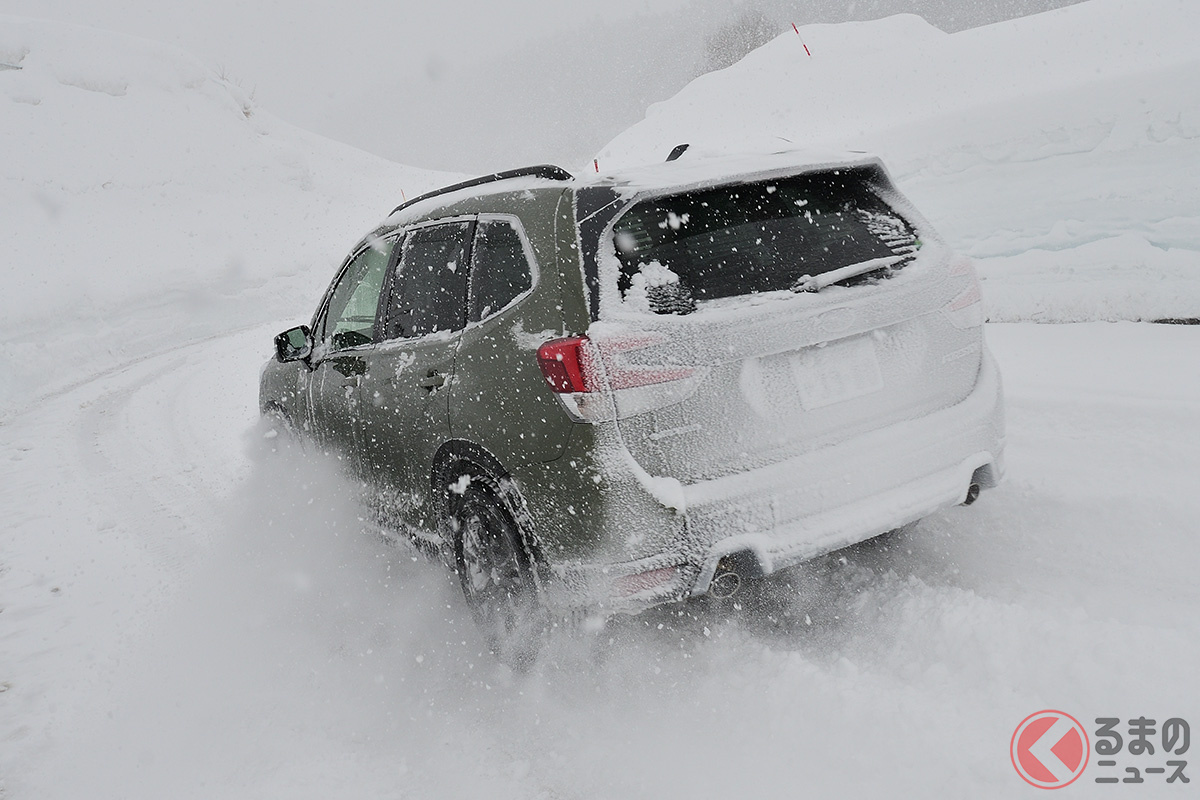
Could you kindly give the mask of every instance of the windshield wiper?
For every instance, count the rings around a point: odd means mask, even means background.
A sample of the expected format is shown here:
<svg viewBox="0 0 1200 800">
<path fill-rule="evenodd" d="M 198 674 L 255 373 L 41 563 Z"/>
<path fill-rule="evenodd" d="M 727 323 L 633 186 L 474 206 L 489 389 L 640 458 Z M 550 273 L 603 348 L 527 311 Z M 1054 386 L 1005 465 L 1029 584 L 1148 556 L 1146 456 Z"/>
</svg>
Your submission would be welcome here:
<svg viewBox="0 0 1200 800">
<path fill-rule="evenodd" d="M 843 267 L 813 276 L 807 275 L 801 276 L 789 289 L 794 292 L 817 292 L 826 287 L 870 272 L 894 266 L 912 259 L 913 255 L 898 255 L 873 259 Z"/>
</svg>

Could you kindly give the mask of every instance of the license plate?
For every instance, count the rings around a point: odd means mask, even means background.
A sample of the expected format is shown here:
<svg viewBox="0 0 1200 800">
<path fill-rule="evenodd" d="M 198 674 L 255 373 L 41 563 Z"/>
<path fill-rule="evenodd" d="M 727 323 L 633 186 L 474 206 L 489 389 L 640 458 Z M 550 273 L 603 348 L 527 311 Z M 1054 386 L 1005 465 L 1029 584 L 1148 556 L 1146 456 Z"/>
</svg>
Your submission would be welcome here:
<svg viewBox="0 0 1200 800">
<path fill-rule="evenodd" d="M 807 410 L 824 407 L 869 394 L 882 389 L 883 381 L 873 340 L 868 336 L 860 336 L 805 349 L 791 358 L 791 367 L 801 404 Z"/>
</svg>

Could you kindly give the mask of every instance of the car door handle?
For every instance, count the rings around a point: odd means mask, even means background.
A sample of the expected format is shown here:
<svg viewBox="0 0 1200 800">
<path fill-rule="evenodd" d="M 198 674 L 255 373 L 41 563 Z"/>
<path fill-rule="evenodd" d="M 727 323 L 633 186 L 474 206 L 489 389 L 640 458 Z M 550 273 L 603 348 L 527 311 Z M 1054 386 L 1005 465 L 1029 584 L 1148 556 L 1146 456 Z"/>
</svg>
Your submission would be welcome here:
<svg viewBox="0 0 1200 800">
<path fill-rule="evenodd" d="M 425 377 L 420 380 L 419 385 L 431 391 L 444 385 L 446 380 L 444 375 L 432 369 Z"/>
</svg>

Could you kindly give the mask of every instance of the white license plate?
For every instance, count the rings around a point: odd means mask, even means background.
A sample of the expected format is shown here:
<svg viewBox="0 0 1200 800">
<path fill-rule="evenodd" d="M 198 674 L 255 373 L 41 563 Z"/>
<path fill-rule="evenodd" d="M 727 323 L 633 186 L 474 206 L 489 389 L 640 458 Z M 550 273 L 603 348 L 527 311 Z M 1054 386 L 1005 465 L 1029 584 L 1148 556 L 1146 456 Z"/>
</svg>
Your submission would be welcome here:
<svg viewBox="0 0 1200 800">
<path fill-rule="evenodd" d="M 824 407 L 869 394 L 882 389 L 883 381 L 873 340 L 868 336 L 859 336 L 805 349 L 791 358 L 791 368 L 802 406 L 807 410 Z"/>
</svg>

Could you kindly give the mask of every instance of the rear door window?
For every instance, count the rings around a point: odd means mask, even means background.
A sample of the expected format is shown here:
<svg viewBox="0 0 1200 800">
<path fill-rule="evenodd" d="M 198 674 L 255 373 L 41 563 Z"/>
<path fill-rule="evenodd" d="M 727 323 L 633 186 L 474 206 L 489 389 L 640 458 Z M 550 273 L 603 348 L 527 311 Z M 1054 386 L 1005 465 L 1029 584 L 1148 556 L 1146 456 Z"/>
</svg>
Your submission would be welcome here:
<svg viewBox="0 0 1200 800">
<path fill-rule="evenodd" d="M 877 194 L 863 172 L 849 169 L 720 187 L 643 201 L 633 206 L 614 223 L 614 242 L 621 267 L 619 286 L 623 296 L 659 313 L 687 313 L 699 301 L 793 288 L 802 278 L 873 260 L 912 254 L 920 245 L 910 225 Z M 893 268 L 903 262 L 892 258 Z"/>
<path fill-rule="evenodd" d="M 384 339 L 419 337 L 442 331 L 455 331 L 464 327 L 469 253 L 473 223 L 464 221 L 423 227 L 409 232 L 404 242 L 401 259 L 395 271 L 389 296 L 384 328 Z"/>
<path fill-rule="evenodd" d="M 524 292 L 532 288 L 532 273 L 521 234 L 512 223 L 502 220 L 487 220 L 478 222 L 474 243 L 468 305 L 468 322 L 478 322 L 503 309 Z"/>
</svg>

